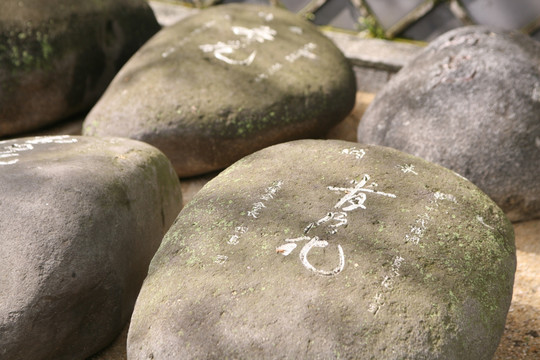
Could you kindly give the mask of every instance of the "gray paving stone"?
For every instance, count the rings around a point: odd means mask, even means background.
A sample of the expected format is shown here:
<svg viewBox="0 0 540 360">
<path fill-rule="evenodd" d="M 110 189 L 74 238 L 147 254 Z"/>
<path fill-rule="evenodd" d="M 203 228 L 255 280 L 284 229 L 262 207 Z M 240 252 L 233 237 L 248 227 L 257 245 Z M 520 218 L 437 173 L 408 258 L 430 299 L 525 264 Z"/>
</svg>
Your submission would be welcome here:
<svg viewBox="0 0 540 360">
<path fill-rule="evenodd" d="M 156 18 L 159 24 L 163 26 L 170 26 L 181 20 L 195 14 L 200 10 L 178 5 L 172 4 L 159 1 L 150 1 L 148 2 L 154 13 Z"/>
<path fill-rule="evenodd" d="M 382 26 L 387 29 L 391 27 L 426 0 L 365 0 L 365 1 L 379 21 Z"/>
<path fill-rule="evenodd" d="M 297 12 L 301 10 L 311 2 L 310 0 L 281 0 L 280 2 L 289 10 L 295 12 Z"/>
<path fill-rule="evenodd" d="M 378 39 L 371 39 L 361 38 L 357 36 L 333 31 L 324 31 L 324 34 L 332 40 L 342 51 L 347 58 L 356 66 L 363 66 L 381 69 L 395 72 L 411 60 L 423 47 L 414 44 L 403 42 L 394 42 Z"/>
<path fill-rule="evenodd" d="M 349 0 L 333 0 L 328 2 L 315 12 L 315 19 L 312 21 L 317 25 L 329 25 L 334 27 L 356 31 L 360 30 L 358 21 L 360 14 L 357 9 L 353 6 Z"/>
<path fill-rule="evenodd" d="M 221 2 L 224 4 L 239 3 L 249 4 L 262 5 L 270 5 L 270 2 L 267 0 L 225 0 Z"/>
<path fill-rule="evenodd" d="M 354 70 L 357 81 L 357 91 L 376 94 L 376 93 L 383 89 L 386 84 L 394 74 L 394 72 L 367 67 L 359 66 L 355 66 Z"/>
<path fill-rule="evenodd" d="M 439 5 L 423 17 L 407 28 L 400 36 L 416 40 L 430 41 L 450 30 L 464 25 L 452 12 L 448 3 L 444 3 Z"/>
<path fill-rule="evenodd" d="M 520 29 L 540 16 L 540 3 L 536 0 L 462 0 L 462 3 L 464 7 L 475 22 L 482 25 L 487 25 L 501 27 L 507 29 Z"/>
</svg>

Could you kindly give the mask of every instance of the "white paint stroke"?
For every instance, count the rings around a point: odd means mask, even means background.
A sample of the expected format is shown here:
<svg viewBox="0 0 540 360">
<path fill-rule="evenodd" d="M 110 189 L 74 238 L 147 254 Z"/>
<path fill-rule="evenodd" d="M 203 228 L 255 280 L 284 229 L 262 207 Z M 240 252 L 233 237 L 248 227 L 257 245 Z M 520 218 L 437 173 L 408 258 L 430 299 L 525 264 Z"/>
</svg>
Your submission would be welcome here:
<svg viewBox="0 0 540 360">
<path fill-rule="evenodd" d="M 343 154 L 348 154 L 352 155 L 356 157 L 356 159 L 361 159 L 365 156 L 366 152 L 364 149 L 358 149 L 355 147 L 353 147 L 348 149 L 344 149 L 340 152 Z"/>
<path fill-rule="evenodd" d="M 288 255 L 297 247 L 295 242 L 308 241 L 301 250 L 299 254 L 300 261 L 305 268 L 321 276 L 334 276 L 340 273 L 344 269 L 345 263 L 345 257 L 341 245 L 337 245 L 339 257 L 339 265 L 330 271 L 315 268 L 309 261 L 307 257 L 312 248 L 317 247 L 327 247 L 329 243 L 325 240 L 321 240 L 316 236 L 312 238 L 308 236 L 303 236 L 295 238 L 285 239 L 287 243 L 276 248 L 276 252 L 281 253 L 284 255 Z"/>
<path fill-rule="evenodd" d="M 469 181 L 467 178 L 456 172 L 452 171 L 455 175 L 462 179 Z"/>
<path fill-rule="evenodd" d="M 294 33 L 298 35 L 302 35 L 303 33 L 303 32 L 302 28 L 301 28 L 297 26 L 290 26 L 289 29 L 292 33 Z"/>
<path fill-rule="evenodd" d="M 344 211 L 350 211 L 354 210 L 358 208 L 366 209 L 364 202 L 366 201 L 367 197 L 365 193 L 371 193 L 388 197 L 392 198 L 396 198 L 396 195 L 391 193 L 387 193 L 367 188 L 364 187 L 369 179 L 370 179 L 369 175 L 365 174 L 361 181 L 356 183 L 355 187 L 348 188 L 340 187 L 328 186 L 329 190 L 341 192 L 345 192 L 345 195 L 336 203 L 335 208 L 340 208 Z M 351 205 L 343 207 L 345 203 L 349 203 Z"/>
<path fill-rule="evenodd" d="M 214 54 L 216 58 L 225 62 L 232 65 L 244 65 L 248 66 L 252 63 L 255 58 L 256 54 L 256 51 L 253 51 L 249 56 L 242 60 L 235 60 L 231 59 L 226 56 L 221 52 L 214 52 Z M 224 49 L 224 52 L 231 53 L 234 51 L 229 51 Z"/>
<path fill-rule="evenodd" d="M 12 165 L 18 162 L 20 160 L 18 159 L 13 159 L 15 160 L 5 161 L 0 161 L 0 165 Z"/>
<path fill-rule="evenodd" d="M 297 242 L 309 240 L 312 238 L 308 236 L 301 236 L 301 237 L 289 239 L 285 239 L 286 242 Z"/>
<path fill-rule="evenodd" d="M 339 274 L 344 269 L 345 263 L 345 259 L 343 251 L 341 245 L 337 245 L 339 254 L 339 265 L 335 268 L 329 271 L 315 268 L 308 260 L 307 256 L 313 247 L 317 247 L 322 248 L 328 246 L 328 242 L 324 240 L 320 240 L 316 235 L 305 245 L 300 252 L 300 259 L 304 267 L 318 275 L 325 276 L 333 276 Z"/>
<path fill-rule="evenodd" d="M 267 208 L 266 207 L 263 202 L 259 202 L 255 203 L 250 211 L 248 211 L 247 216 L 249 217 L 258 218 L 260 210 L 263 208 Z"/>
<path fill-rule="evenodd" d="M 436 200 L 445 200 L 457 203 L 457 201 L 454 195 L 450 194 L 446 194 L 438 191 L 434 193 L 434 196 Z"/>
<path fill-rule="evenodd" d="M 235 234 L 230 237 L 230 238 L 227 242 L 228 244 L 233 245 L 237 245 L 239 242 L 238 238 L 239 240 L 240 235 L 236 234 Z"/>
<path fill-rule="evenodd" d="M 402 172 L 406 174 L 407 173 L 411 173 L 415 175 L 419 175 L 418 174 L 414 169 L 414 165 L 410 164 L 406 164 L 404 165 L 400 165 L 398 166 Z"/>
<path fill-rule="evenodd" d="M 378 315 L 377 314 L 381 308 L 381 307 L 385 305 L 384 299 L 384 295 L 382 293 L 378 293 L 374 296 L 374 300 L 368 307 L 368 311 L 374 314 L 374 315 Z"/>
<path fill-rule="evenodd" d="M 397 278 L 400 276 L 400 269 L 405 259 L 399 255 L 396 255 L 393 259 L 390 271 L 383 278 L 380 284 L 383 287 L 382 292 L 377 293 L 374 298 L 374 301 L 371 302 L 368 307 L 368 311 L 376 315 L 379 310 L 385 303 L 385 294 L 392 291 Z"/>
<path fill-rule="evenodd" d="M 43 144 L 56 143 L 60 144 L 75 143 L 79 141 L 75 138 L 73 138 L 68 135 L 63 135 L 59 136 L 55 136 L 37 137 L 26 140 L 23 144 L 15 143 L 3 147 L 0 151 L 0 158 L 4 159 L 14 157 L 18 157 L 20 152 L 32 150 L 34 149 L 34 145 Z M 8 165 L 12 165 L 18 162 L 19 158 L 6 161 L 0 161 L 0 165 L 4 166 Z M 7 142 L 0 142 L 0 144 L 4 144 Z"/>
<path fill-rule="evenodd" d="M 317 46 L 316 44 L 310 42 L 306 44 L 302 47 L 294 52 L 285 56 L 285 58 L 288 62 L 293 63 L 299 59 L 299 58 L 304 57 L 308 59 L 313 60 L 317 59 L 317 55 L 311 52 L 313 50 L 318 47 Z"/>
<path fill-rule="evenodd" d="M 276 247 L 276 252 L 281 254 L 284 256 L 288 256 L 297 246 L 297 244 L 293 243 L 286 243 L 288 244 L 284 244 L 278 247 Z"/>
<path fill-rule="evenodd" d="M 210 28 L 215 24 L 215 20 L 211 20 L 203 24 L 203 26 L 196 28 L 193 30 L 175 45 L 179 47 L 182 46 L 192 39 L 193 37 L 194 36 Z M 178 49 L 175 47 L 170 47 L 161 54 L 162 57 L 165 58 L 176 51 Z"/>
<path fill-rule="evenodd" d="M 274 19 L 274 15 L 271 13 L 269 13 L 261 11 L 259 13 L 258 11 L 258 16 L 262 18 L 266 21 L 268 22 L 273 20 Z"/>
<path fill-rule="evenodd" d="M 243 36 L 245 44 L 243 45 L 248 45 L 254 42 L 263 43 L 266 41 L 272 41 L 276 38 L 273 37 L 277 34 L 277 31 L 273 29 L 268 26 L 262 26 L 255 28 L 249 28 L 238 26 L 233 26 L 232 30 L 234 34 L 239 36 Z"/>
<path fill-rule="evenodd" d="M 216 58 L 229 64 L 234 65 L 250 65 L 254 60 L 257 54 L 256 50 L 252 51 L 247 57 L 241 60 L 232 59 L 228 55 L 234 54 L 236 50 L 245 48 L 255 42 L 262 43 L 266 41 L 274 41 L 274 37 L 277 33 L 275 30 L 267 26 L 262 26 L 255 28 L 249 28 L 238 26 L 234 26 L 230 28 L 234 34 L 241 38 L 237 40 L 231 40 L 226 42 L 219 41 L 214 44 L 204 44 L 199 46 L 199 49 L 206 53 L 212 52 Z"/>
<path fill-rule="evenodd" d="M 237 226 L 235 229 L 235 234 L 233 234 L 227 242 L 230 245 L 236 245 L 240 242 L 239 241 L 240 236 L 246 232 L 247 232 L 248 229 L 249 228 L 242 225 L 241 226 Z"/>
<path fill-rule="evenodd" d="M 53 136 L 37 137 L 25 141 L 26 144 L 43 144 L 56 143 L 61 144 L 72 143 L 76 143 L 79 141 L 75 138 L 72 138 L 68 135 L 62 135 L 58 136 Z"/>
<path fill-rule="evenodd" d="M 219 265 L 223 265 L 227 260 L 229 258 L 225 255 L 217 255 L 215 260 L 214 262 Z"/>
<path fill-rule="evenodd" d="M 176 48 L 172 47 L 169 48 L 163 52 L 162 52 L 161 56 L 164 58 L 168 57 L 168 56 L 176 51 Z"/>
<path fill-rule="evenodd" d="M 482 217 L 478 215 L 476 217 L 477 221 L 478 221 L 483 225 L 488 228 L 492 230 L 493 230 L 495 229 L 491 226 L 485 223 L 483 217 Z"/>
<path fill-rule="evenodd" d="M 328 226 L 332 229 L 328 232 L 331 234 L 335 234 L 338 227 L 347 225 L 348 221 L 346 212 L 329 212 L 327 215 L 315 222 L 310 223 L 304 229 L 304 234 L 307 234 L 311 229 L 319 226 L 330 221 L 335 221 L 335 223 Z"/>
</svg>

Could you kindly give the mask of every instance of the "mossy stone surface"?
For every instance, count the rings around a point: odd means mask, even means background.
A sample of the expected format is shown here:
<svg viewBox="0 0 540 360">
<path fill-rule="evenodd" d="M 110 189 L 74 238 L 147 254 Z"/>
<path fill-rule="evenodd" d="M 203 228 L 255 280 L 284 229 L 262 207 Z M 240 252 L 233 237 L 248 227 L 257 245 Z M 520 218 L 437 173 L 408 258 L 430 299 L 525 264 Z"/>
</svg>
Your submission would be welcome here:
<svg viewBox="0 0 540 360">
<path fill-rule="evenodd" d="M 128 321 L 148 266 L 164 235 L 181 209 L 182 200 L 179 181 L 168 159 L 157 149 L 147 144 L 128 139 L 51 136 L 19 139 L 0 142 L 0 230 L 0 358 L 14 360 L 41 359 L 85 359 L 110 343 L 120 332 Z"/>
<path fill-rule="evenodd" d="M 0 4 L 0 137 L 37 129 L 88 109 L 96 102 L 116 73 L 135 51 L 160 28 L 150 7 L 144 0 L 103 0 L 74 2 L 66 0 L 3 0 Z"/>
<path fill-rule="evenodd" d="M 83 130 L 84 135 L 119 136 L 145 141 L 161 149 L 171 160 L 180 176 L 196 175 L 223 168 L 247 154 L 276 143 L 304 137 L 321 136 L 330 127 L 343 119 L 352 109 L 355 99 L 356 87 L 355 78 L 349 63 L 337 47 L 311 24 L 291 13 L 281 9 L 243 4 L 229 4 L 205 10 L 161 31 L 139 50 L 118 74 L 103 96 L 86 118 Z"/>
<path fill-rule="evenodd" d="M 240 160 L 209 182 L 182 211 L 165 237 L 153 260 L 137 301 L 128 336 L 128 355 L 130 359 L 226 358 L 249 359 L 320 359 L 343 358 L 385 359 L 490 359 L 498 345 L 511 299 L 516 260 L 512 225 L 495 203 L 470 182 L 447 169 L 392 149 L 340 141 L 300 140 L 269 147 Z"/>
<path fill-rule="evenodd" d="M 462 28 L 448 32 L 437 39 L 422 51 L 392 79 L 377 96 L 365 113 L 358 127 L 358 141 L 392 147 L 440 164 L 461 174 L 477 185 L 501 207 L 512 221 L 521 221 L 540 217 L 540 66 L 540 44 L 522 33 L 501 31 L 479 26 Z"/>
</svg>

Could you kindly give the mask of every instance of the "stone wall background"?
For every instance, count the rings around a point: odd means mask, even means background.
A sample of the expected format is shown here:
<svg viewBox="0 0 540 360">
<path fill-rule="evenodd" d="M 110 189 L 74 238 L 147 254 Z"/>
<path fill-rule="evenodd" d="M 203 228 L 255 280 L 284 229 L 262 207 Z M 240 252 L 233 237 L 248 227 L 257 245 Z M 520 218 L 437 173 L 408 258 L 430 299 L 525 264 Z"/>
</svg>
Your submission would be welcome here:
<svg viewBox="0 0 540 360">
<path fill-rule="evenodd" d="M 476 24 L 487 25 L 510 29 L 519 30 L 540 40 L 540 3 L 536 0 L 222 0 L 171 0 L 178 3 L 183 3 L 197 7 L 205 7 L 220 3 L 242 2 L 264 4 L 284 7 L 306 17 L 318 25 L 326 25 L 346 30 L 388 39 L 401 38 L 423 41 L 429 41 L 449 30 L 462 26 Z"/>
</svg>

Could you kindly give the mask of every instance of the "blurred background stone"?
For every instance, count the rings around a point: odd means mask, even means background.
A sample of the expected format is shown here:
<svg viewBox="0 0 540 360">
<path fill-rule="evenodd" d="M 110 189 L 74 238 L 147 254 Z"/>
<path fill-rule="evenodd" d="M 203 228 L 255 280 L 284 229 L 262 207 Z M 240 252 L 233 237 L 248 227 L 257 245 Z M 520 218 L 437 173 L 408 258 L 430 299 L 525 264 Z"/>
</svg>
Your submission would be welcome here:
<svg viewBox="0 0 540 360">
<path fill-rule="evenodd" d="M 160 28 L 148 4 L 142 0 L 111 0 L 95 2 L 73 2 L 65 0 L 44 1 L 38 0 L 5 0 L 0 3 L 0 137 L 9 136 L 42 128 L 88 110 L 95 103 L 124 62 L 149 38 Z"/>
</svg>

